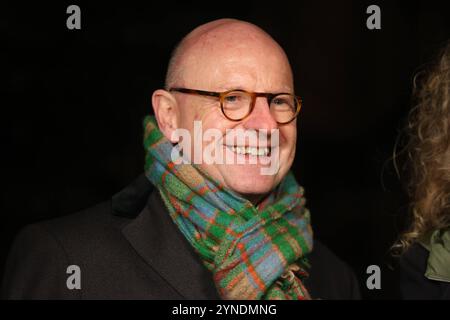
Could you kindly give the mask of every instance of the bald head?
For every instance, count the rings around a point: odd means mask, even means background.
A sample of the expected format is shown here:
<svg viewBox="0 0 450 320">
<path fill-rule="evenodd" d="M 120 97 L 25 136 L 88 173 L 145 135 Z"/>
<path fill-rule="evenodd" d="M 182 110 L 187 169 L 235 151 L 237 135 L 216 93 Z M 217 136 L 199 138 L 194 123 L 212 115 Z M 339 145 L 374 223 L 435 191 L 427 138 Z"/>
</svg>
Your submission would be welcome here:
<svg viewBox="0 0 450 320">
<path fill-rule="evenodd" d="M 269 60 L 279 60 L 275 63 L 280 63 L 289 70 L 284 70 L 291 74 L 290 66 L 288 60 L 284 51 L 274 39 L 262 29 L 250 23 L 233 19 L 220 19 L 199 26 L 184 37 L 175 49 L 170 60 L 166 76 L 166 88 L 184 85 L 189 78 L 196 77 L 202 69 L 212 69 L 206 64 L 222 63 L 226 63 L 226 59 L 237 59 L 241 58 L 246 54 L 264 55 Z"/>
</svg>

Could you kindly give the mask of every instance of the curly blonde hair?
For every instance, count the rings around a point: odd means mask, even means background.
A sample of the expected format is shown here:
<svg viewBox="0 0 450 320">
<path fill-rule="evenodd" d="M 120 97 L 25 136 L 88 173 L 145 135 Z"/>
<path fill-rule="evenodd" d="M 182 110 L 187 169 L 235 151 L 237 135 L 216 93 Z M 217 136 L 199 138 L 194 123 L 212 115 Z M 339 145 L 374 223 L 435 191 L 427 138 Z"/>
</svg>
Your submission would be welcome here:
<svg viewBox="0 0 450 320">
<path fill-rule="evenodd" d="M 416 76 L 414 83 L 413 96 L 415 100 L 414 107 L 409 113 L 407 125 L 404 132 L 407 138 L 405 149 L 408 159 L 406 166 L 409 173 L 409 181 L 407 188 L 410 199 L 411 212 L 409 229 L 401 235 L 399 239 L 392 248 L 395 253 L 400 254 L 404 252 L 415 242 L 430 231 L 446 228 L 450 226 L 450 42 L 448 42 L 436 61 L 429 70 Z M 420 81 L 421 75 L 425 75 Z"/>
</svg>

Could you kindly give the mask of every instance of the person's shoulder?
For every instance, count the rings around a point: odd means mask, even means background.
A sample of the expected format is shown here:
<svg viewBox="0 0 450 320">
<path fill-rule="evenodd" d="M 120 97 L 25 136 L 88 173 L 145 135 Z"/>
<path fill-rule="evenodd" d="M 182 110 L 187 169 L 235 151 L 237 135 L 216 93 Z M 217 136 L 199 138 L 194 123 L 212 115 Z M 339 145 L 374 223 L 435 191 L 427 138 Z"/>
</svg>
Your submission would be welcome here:
<svg viewBox="0 0 450 320">
<path fill-rule="evenodd" d="M 314 240 L 314 248 L 308 257 L 311 267 L 308 278 L 305 283 L 311 293 L 313 298 L 328 299 L 360 299 L 360 290 L 358 282 L 354 273 L 347 263 L 342 260 L 325 245 L 318 240 Z"/>
<path fill-rule="evenodd" d="M 81 243 L 89 243 L 104 234 L 112 231 L 116 226 L 120 226 L 122 220 L 111 214 L 111 201 L 109 200 L 97 204 L 86 209 L 70 214 L 26 225 L 22 228 L 16 237 L 16 242 L 19 241 L 25 244 L 29 240 L 36 242 L 42 241 L 43 239 L 50 238 L 62 244 L 74 242 Z"/>
<path fill-rule="evenodd" d="M 111 201 L 107 200 L 85 209 L 78 212 L 26 225 L 20 229 L 15 238 L 13 246 L 22 248 L 31 247 L 35 248 L 38 247 L 49 248 L 54 246 L 63 248 L 67 246 L 86 246 L 99 240 L 107 234 L 119 229 L 124 220 L 111 214 Z"/>
<path fill-rule="evenodd" d="M 399 261 L 401 265 L 414 267 L 413 268 L 421 273 L 425 272 L 426 265 L 429 254 L 428 250 L 424 247 L 418 243 L 413 243 L 400 257 Z"/>
<path fill-rule="evenodd" d="M 145 205 L 147 196 L 150 189 L 141 177 L 108 200 L 97 204 L 84 210 L 71 214 L 27 225 L 17 234 L 10 249 L 6 263 L 1 292 L 2 297 L 14 299 L 33 298 L 78 298 L 77 290 L 67 290 L 66 283 L 66 270 L 68 266 L 76 265 L 102 281 L 111 274 L 107 273 L 102 277 L 102 272 L 131 252 L 127 241 L 122 232 L 123 228 L 139 214 Z M 123 273 L 123 270 L 117 271 Z"/>
<path fill-rule="evenodd" d="M 47 232 L 60 241 L 67 242 L 88 243 L 92 241 L 99 240 L 110 234 L 115 234 L 122 229 L 123 226 L 139 215 L 146 204 L 150 193 L 153 189 L 145 175 L 141 175 L 123 189 L 108 199 L 78 212 L 43 221 L 31 224 L 22 229 L 21 234 L 32 234 L 38 232 Z"/>
<path fill-rule="evenodd" d="M 400 277 L 400 291 L 403 299 L 411 300 L 420 299 L 443 299 L 446 293 L 450 292 L 450 286 L 446 283 L 428 279 L 425 275 L 429 255 L 429 251 L 420 244 L 418 243 L 414 243 L 399 257 L 398 262 Z"/>
<path fill-rule="evenodd" d="M 81 238 L 91 236 L 95 236 L 96 233 L 101 234 L 116 227 L 120 227 L 125 220 L 113 214 L 111 200 L 106 200 L 108 201 L 101 202 L 93 206 L 77 212 L 59 217 L 39 222 L 28 226 L 27 228 L 33 229 L 38 228 L 45 230 L 52 234 L 62 238 L 69 238 L 75 235 L 78 240 Z"/>
<path fill-rule="evenodd" d="M 75 213 L 27 225 L 21 229 L 15 239 L 13 246 L 17 248 L 34 247 L 39 246 L 44 247 L 61 248 L 73 255 L 80 254 L 89 251 L 99 250 L 115 249 L 119 241 L 123 241 L 122 231 L 123 227 L 139 214 L 144 207 L 150 193 L 152 189 L 144 175 L 140 176 L 123 189 L 107 200 Z"/>
<path fill-rule="evenodd" d="M 122 230 L 125 225 L 130 222 L 130 218 L 119 215 L 115 213 L 112 207 L 112 199 L 109 199 L 88 208 L 74 213 L 51 219 L 42 221 L 25 226 L 17 236 L 15 241 L 21 241 L 24 245 L 28 243 L 32 247 L 39 245 L 43 247 L 47 246 L 51 247 L 48 242 L 52 241 L 73 258 L 87 256 L 93 253 L 100 254 L 105 251 L 116 252 L 119 243 L 123 242 Z"/>
<path fill-rule="evenodd" d="M 105 270 L 104 266 L 110 263 L 108 257 L 119 255 L 127 246 L 121 231 L 123 226 L 129 219 L 114 215 L 111 208 L 111 199 L 75 213 L 27 225 L 20 230 L 16 236 L 9 251 L 8 258 L 6 262 L 1 289 L 1 297 L 8 299 L 79 299 L 79 290 L 67 290 L 66 283 L 66 271 L 69 266 L 76 265 L 86 271 Z"/>
</svg>

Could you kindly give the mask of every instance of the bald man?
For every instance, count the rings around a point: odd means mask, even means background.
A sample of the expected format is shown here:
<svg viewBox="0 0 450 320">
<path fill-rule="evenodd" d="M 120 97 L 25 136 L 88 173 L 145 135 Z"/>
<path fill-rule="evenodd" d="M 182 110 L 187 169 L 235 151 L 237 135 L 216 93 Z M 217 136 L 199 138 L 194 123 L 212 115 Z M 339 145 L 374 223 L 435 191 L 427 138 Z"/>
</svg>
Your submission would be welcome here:
<svg viewBox="0 0 450 320">
<path fill-rule="evenodd" d="M 113 196 L 111 200 L 77 214 L 28 226 L 16 238 L 8 260 L 2 291 L 3 297 L 15 299 L 31 298 L 74 299 L 350 299 L 360 298 L 357 282 L 349 267 L 313 237 L 309 212 L 305 205 L 304 191 L 290 171 L 294 159 L 297 134 L 296 120 L 301 108 L 301 99 L 295 94 L 291 67 L 284 51 L 267 33 L 251 23 L 229 19 L 221 19 L 198 27 L 187 35 L 176 48 L 170 60 L 164 89 L 155 90 L 152 97 L 153 114 L 144 119 L 145 173 L 124 190 Z"/>
</svg>

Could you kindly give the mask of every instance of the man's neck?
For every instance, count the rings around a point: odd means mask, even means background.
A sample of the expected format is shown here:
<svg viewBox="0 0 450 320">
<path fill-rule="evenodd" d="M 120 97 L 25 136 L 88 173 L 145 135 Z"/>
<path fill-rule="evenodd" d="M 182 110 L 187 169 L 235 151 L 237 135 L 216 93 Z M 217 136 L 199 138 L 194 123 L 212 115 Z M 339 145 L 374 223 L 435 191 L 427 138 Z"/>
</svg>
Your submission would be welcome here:
<svg viewBox="0 0 450 320">
<path fill-rule="evenodd" d="M 257 208 L 260 203 L 269 195 L 267 194 L 244 194 L 243 197 L 248 200 Z"/>
</svg>

